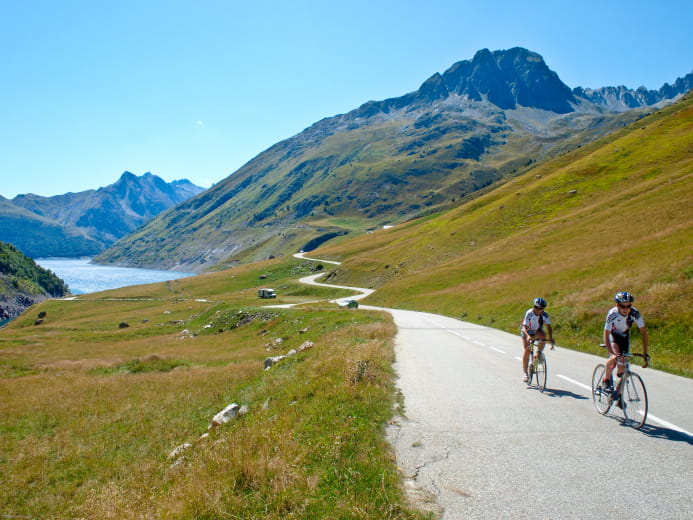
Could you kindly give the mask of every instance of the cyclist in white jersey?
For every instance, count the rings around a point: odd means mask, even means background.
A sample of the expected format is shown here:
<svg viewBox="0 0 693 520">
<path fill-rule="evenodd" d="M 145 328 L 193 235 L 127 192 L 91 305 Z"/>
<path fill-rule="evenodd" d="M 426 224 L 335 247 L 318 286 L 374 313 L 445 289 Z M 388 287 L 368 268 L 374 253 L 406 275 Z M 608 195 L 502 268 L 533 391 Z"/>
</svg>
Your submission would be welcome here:
<svg viewBox="0 0 693 520">
<path fill-rule="evenodd" d="M 631 306 L 634 298 L 629 292 L 618 292 L 614 299 L 617 305 L 608 311 L 604 327 L 604 334 L 603 341 L 609 352 L 609 358 L 605 365 L 605 372 L 602 387 L 606 390 L 612 390 L 612 372 L 616 366 L 619 354 L 629 353 L 630 343 L 629 332 L 634 323 L 641 331 L 644 357 L 643 368 L 647 368 L 649 364 L 648 345 L 648 336 L 643 317 L 637 309 Z M 625 369 L 624 361 L 621 359 L 618 363 L 617 377 L 621 376 Z"/>
<path fill-rule="evenodd" d="M 554 344 L 552 327 L 550 321 L 548 313 L 544 310 L 547 305 L 545 298 L 538 297 L 533 300 L 533 307 L 527 310 L 523 319 L 521 327 L 521 337 L 524 351 L 522 362 L 522 378 L 524 382 L 528 381 L 527 368 L 531 346 L 531 342 L 534 338 L 545 339 Z M 546 326 L 549 336 L 547 340 L 544 325 Z"/>
</svg>

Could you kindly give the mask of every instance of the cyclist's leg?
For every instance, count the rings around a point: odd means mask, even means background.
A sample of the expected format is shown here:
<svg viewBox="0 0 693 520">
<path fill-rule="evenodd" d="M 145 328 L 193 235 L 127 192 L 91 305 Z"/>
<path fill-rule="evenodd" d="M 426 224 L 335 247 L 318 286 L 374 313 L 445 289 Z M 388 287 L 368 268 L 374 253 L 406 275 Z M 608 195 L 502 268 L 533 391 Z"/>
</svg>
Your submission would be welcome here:
<svg viewBox="0 0 693 520">
<path fill-rule="evenodd" d="M 611 343 L 611 346 L 608 359 L 605 363 L 605 370 L 603 382 L 611 382 L 613 370 L 616 364 L 617 359 L 617 355 L 612 352 L 618 348 L 618 346 L 616 343 Z"/>
<path fill-rule="evenodd" d="M 535 335 L 537 339 L 546 340 L 546 336 L 545 331 L 541 328 L 539 329 L 538 329 Z M 539 351 L 543 351 L 545 345 L 543 342 L 539 348 Z"/>
<path fill-rule="evenodd" d="M 524 380 L 527 375 L 527 370 L 529 358 L 530 350 L 529 337 L 522 332 L 521 336 L 523 348 L 522 368 L 523 378 Z"/>
<path fill-rule="evenodd" d="M 616 364 L 617 377 L 622 377 L 625 371 L 625 367 L 626 361 L 624 357 L 618 357 Z M 624 340 L 619 341 L 620 350 L 621 354 L 628 354 L 630 350 L 629 336 L 626 336 Z"/>
<path fill-rule="evenodd" d="M 612 378 L 612 373 L 617 363 L 620 354 L 628 348 L 628 337 L 611 334 L 610 337 L 610 344 L 609 352 L 610 356 L 605 365 L 604 382 L 611 382 Z"/>
</svg>

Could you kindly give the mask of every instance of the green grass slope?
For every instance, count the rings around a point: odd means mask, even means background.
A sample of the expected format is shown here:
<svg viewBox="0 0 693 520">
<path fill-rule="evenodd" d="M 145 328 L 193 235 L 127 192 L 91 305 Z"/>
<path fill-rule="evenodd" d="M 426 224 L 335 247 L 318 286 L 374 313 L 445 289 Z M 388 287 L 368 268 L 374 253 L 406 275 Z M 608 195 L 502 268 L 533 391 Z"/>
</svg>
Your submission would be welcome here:
<svg viewBox="0 0 693 520">
<path fill-rule="evenodd" d="M 615 134 L 539 166 L 492 191 L 453 210 L 316 251 L 315 256 L 345 261 L 330 277 L 336 283 L 378 287 L 368 303 L 438 312 L 514 332 L 519 329 L 521 316 L 536 295 L 547 297 L 559 344 L 596 353 L 606 312 L 612 305 L 613 293 L 624 289 L 636 294 L 636 306 L 642 311 L 649 328 L 655 367 L 693 377 L 693 348 L 690 341 L 692 320 L 690 300 L 693 274 L 693 97 L 690 93 L 679 102 L 649 116 Z"/>
<path fill-rule="evenodd" d="M 320 269 L 312 262 L 290 260 L 256 264 L 179 280 L 43 302 L 0 330 L 0 463 L 0 516 L 20 518 L 144 519 L 261 518 L 269 520 L 343 518 L 416 520 L 427 517 L 410 509 L 388 444 L 384 440 L 384 428 L 394 413 L 393 324 L 386 314 L 344 310 L 330 304 L 300 309 L 263 308 L 255 289 L 268 284 L 280 294 L 271 304 L 319 300 L 343 294 L 332 290 L 299 284 L 295 279 Z M 234 402 L 248 407 L 248 413 L 221 427 L 208 428 L 215 414 Z M 264 370 L 265 357 L 284 355 L 308 341 L 314 345 Z M 34 325 L 35 316 L 45 311 L 43 323 Z"/>
</svg>

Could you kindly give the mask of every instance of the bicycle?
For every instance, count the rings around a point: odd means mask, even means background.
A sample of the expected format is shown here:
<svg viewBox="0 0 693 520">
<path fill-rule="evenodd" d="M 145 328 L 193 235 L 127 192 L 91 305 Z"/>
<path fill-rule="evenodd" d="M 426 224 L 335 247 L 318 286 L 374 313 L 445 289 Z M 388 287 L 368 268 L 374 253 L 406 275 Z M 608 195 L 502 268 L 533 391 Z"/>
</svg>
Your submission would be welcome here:
<svg viewBox="0 0 693 520">
<path fill-rule="evenodd" d="M 527 369 L 527 377 L 528 375 L 527 385 L 531 387 L 533 378 L 536 376 L 536 385 L 541 392 L 543 392 L 546 386 L 547 376 L 547 367 L 546 358 L 543 349 L 548 340 L 544 339 L 531 339 L 530 344 L 531 347 L 529 357 Z M 551 348 L 553 350 L 555 346 L 553 342 Z"/>
<path fill-rule="evenodd" d="M 635 353 L 626 353 L 618 356 L 624 361 L 625 369 L 616 386 L 611 385 L 613 389 L 610 393 L 601 388 L 606 366 L 602 364 L 597 365 L 594 370 L 592 380 L 592 391 L 593 403 L 598 413 L 606 415 L 614 403 L 621 408 L 627 424 L 637 430 L 645 424 L 648 410 L 648 401 L 646 389 L 641 377 L 636 373 L 630 370 L 629 358 L 633 356 L 646 358 L 645 354 Z M 606 348 L 605 344 L 599 346 Z"/>
</svg>

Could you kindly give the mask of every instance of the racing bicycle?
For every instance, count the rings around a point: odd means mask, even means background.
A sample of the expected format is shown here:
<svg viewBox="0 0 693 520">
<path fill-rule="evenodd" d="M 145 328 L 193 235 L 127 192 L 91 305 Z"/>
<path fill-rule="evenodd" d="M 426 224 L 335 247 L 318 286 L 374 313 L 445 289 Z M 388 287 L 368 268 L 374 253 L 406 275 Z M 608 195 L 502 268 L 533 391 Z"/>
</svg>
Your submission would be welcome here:
<svg viewBox="0 0 693 520">
<path fill-rule="evenodd" d="M 543 351 L 545 344 L 548 340 L 535 338 L 530 341 L 530 352 L 527 369 L 527 377 L 528 375 L 527 385 L 532 386 L 533 379 L 540 392 L 543 392 L 546 386 L 547 376 L 547 366 L 546 357 Z M 554 350 L 554 344 L 552 343 L 551 349 Z"/>
<path fill-rule="evenodd" d="M 592 380 L 592 395 L 595 408 L 602 415 L 607 414 L 614 404 L 622 410 L 627 424 L 632 427 L 638 429 L 644 425 L 647 417 L 648 407 L 647 391 L 641 377 L 636 373 L 630 370 L 629 358 L 634 356 L 646 358 L 645 354 L 635 353 L 620 354 L 617 360 L 625 365 L 625 370 L 616 385 L 612 385 L 612 391 L 604 390 L 602 386 L 605 370 L 605 364 L 598 364 L 594 370 Z M 606 348 L 605 344 L 599 346 Z"/>
</svg>

